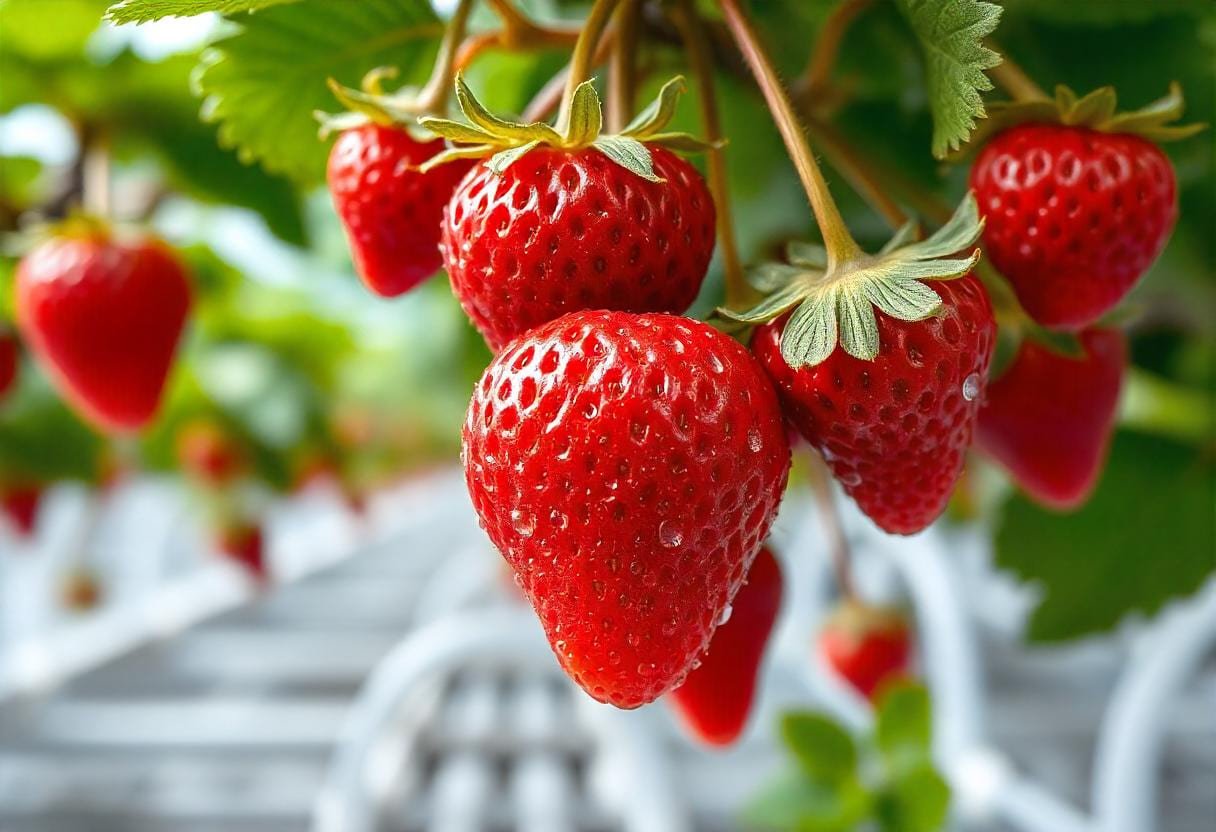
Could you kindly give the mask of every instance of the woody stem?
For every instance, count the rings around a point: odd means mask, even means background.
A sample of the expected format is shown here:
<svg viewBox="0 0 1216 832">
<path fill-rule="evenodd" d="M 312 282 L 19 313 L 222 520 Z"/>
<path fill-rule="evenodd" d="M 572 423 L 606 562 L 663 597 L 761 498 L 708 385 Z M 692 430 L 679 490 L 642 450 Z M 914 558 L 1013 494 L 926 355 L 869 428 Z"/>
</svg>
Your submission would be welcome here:
<svg viewBox="0 0 1216 832">
<path fill-rule="evenodd" d="M 596 0 L 585 22 L 572 54 L 568 76 L 557 123 L 558 131 L 564 133 L 569 126 L 575 91 L 589 76 L 593 63 L 595 49 L 600 34 L 621 0 Z"/>
</svg>

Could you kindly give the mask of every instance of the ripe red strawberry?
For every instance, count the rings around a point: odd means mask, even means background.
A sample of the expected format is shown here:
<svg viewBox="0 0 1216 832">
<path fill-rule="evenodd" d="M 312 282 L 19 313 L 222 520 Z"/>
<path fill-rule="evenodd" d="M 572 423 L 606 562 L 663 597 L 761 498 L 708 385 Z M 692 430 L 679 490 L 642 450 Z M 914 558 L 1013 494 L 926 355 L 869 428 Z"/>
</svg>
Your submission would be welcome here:
<svg viewBox="0 0 1216 832">
<path fill-rule="evenodd" d="M 176 441 L 176 450 L 179 463 L 184 472 L 203 483 L 214 486 L 221 486 L 231 482 L 241 474 L 245 466 L 245 456 L 238 444 L 218 425 L 208 420 L 197 420 L 189 423 L 179 432 Z"/>
<path fill-rule="evenodd" d="M 460 160 L 423 173 L 416 167 L 445 149 L 443 140 L 419 141 L 403 128 L 369 123 L 344 131 L 333 146 L 328 162 L 328 181 L 337 211 L 344 225 L 358 273 L 369 289 L 385 298 L 402 294 L 437 272 L 443 263 L 439 250 L 441 217 L 446 203 L 472 163 Z"/>
<path fill-rule="evenodd" d="M 1024 341 L 1011 367 L 990 385 L 977 425 L 977 442 L 980 448 L 1005 466 L 1029 495 L 1049 506 L 1061 509 L 1075 508 L 1087 499 L 1098 479 L 1115 424 L 1120 389 L 1127 360 L 1127 346 L 1123 334 L 1116 330 L 1094 329 L 1083 332 L 1079 338 L 1086 355 L 1079 359 L 1060 354 L 1030 340 Z"/>
<path fill-rule="evenodd" d="M 19 345 L 15 335 L 0 323 L 0 402 L 1 404 L 15 386 L 19 365 Z"/>
<path fill-rule="evenodd" d="M 243 567 L 259 583 L 264 583 L 268 580 L 269 574 L 264 548 L 264 533 L 259 525 L 241 522 L 226 525 L 219 533 L 216 544 L 221 553 Z"/>
<path fill-rule="evenodd" d="M 39 245 L 20 262 L 16 278 L 16 312 L 24 340 L 68 400 L 86 419 L 105 430 L 119 432 L 139 430 L 154 418 L 190 305 L 190 289 L 183 266 L 167 245 L 155 240 L 128 241 L 115 238 L 103 230 L 93 229 L 83 234 L 56 237 Z"/>
<path fill-rule="evenodd" d="M 482 162 L 455 192 L 444 216 L 442 244 L 445 264 L 461 305 L 494 351 L 531 328 L 571 311 L 591 309 L 682 313 L 694 302 L 706 273 L 715 243 L 715 207 L 702 178 L 689 162 L 658 146 L 651 148 L 654 172 L 666 182 L 651 182 L 618 165 L 593 147 L 572 151 L 547 146 L 534 149 L 499 175 Z"/>
<path fill-rule="evenodd" d="M 780 340 L 788 315 L 758 328 L 751 346 L 781 393 L 787 415 L 807 440 L 822 453 L 837 479 L 871 519 L 889 533 L 911 534 L 925 528 L 943 511 L 962 468 L 982 396 L 995 339 L 995 324 L 989 300 L 979 281 L 970 276 L 930 284 L 944 305 L 939 315 L 920 321 L 900 321 L 876 309 L 879 352 L 873 360 L 856 359 L 838 346 L 823 363 L 792 370 L 781 355 Z"/>
<path fill-rule="evenodd" d="M 994 265 L 1009 279 L 1023 307 L 1040 325 L 1077 330 L 1096 321 L 1128 293 L 1165 246 L 1177 217 L 1175 176 L 1170 161 L 1155 144 L 1138 136 L 1053 124 L 1022 124 L 999 133 L 983 147 L 971 171 L 971 183 L 987 222 L 984 234 L 985 247 Z"/>
<path fill-rule="evenodd" d="M 490 365 L 473 394 L 463 433 L 463 457 L 471 499 L 492 542 L 515 570 L 563 667 L 592 697 L 627 709 L 648 703 L 679 683 L 707 646 L 725 607 L 732 601 L 772 523 L 785 484 L 790 456 L 777 398 L 759 366 L 740 344 L 701 322 L 668 315 L 591 311 L 572 313 L 529 332 L 505 348 Z"/>
<path fill-rule="evenodd" d="M 733 743 L 742 732 L 751 709 L 760 663 L 781 603 L 782 577 L 777 561 L 767 547 L 762 547 L 748 572 L 747 581 L 734 598 L 730 618 L 718 627 L 700 664 L 689 673 L 683 684 L 670 692 L 671 701 L 692 734 L 708 745 L 723 746 Z"/>
<path fill-rule="evenodd" d="M 34 533 L 43 490 L 40 486 L 32 485 L 9 485 L 0 487 L 0 508 L 7 517 L 19 537 L 28 538 Z"/>
<path fill-rule="evenodd" d="M 872 700 L 885 682 L 908 674 L 910 668 L 911 640 L 908 625 L 903 615 L 898 611 L 865 606 L 855 602 L 846 602 L 836 609 L 819 635 L 818 646 L 829 665 L 860 694 Z"/>
</svg>

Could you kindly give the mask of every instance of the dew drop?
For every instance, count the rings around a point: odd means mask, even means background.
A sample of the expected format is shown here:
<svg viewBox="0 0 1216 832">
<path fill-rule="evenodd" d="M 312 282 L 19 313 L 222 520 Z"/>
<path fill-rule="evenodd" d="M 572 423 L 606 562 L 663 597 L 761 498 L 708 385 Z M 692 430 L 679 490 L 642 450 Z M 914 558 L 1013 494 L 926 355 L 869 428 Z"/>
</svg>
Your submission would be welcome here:
<svg viewBox="0 0 1216 832">
<path fill-rule="evenodd" d="M 972 373 L 965 378 L 962 387 L 962 396 L 967 401 L 973 401 L 979 396 L 981 380 L 978 373 Z"/>
<path fill-rule="evenodd" d="M 512 526 L 516 533 L 525 538 L 529 538 L 534 534 L 536 525 L 535 517 L 531 512 L 514 509 L 511 513 Z"/>
<path fill-rule="evenodd" d="M 840 475 L 839 479 L 842 484 L 847 487 L 854 487 L 860 484 L 862 480 L 861 474 L 854 470 L 850 470 Z"/>
<path fill-rule="evenodd" d="M 682 531 L 673 523 L 665 521 L 659 525 L 659 539 L 661 544 L 667 548 L 674 548 L 678 547 L 683 543 L 684 537 Z"/>
<path fill-rule="evenodd" d="M 748 430 L 747 438 L 748 448 L 754 453 L 758 453 L 763 446 L 763 441 L 760 432 L 757 428 L 753 427 Z"/>
<path fill-rule="evenodd" d="M 733 613 L 733 606 L 728 603 L 723 610 L 718 620 L 717 625 L 720 626 L 725 625 L 730 619 Z"/>
</svg>

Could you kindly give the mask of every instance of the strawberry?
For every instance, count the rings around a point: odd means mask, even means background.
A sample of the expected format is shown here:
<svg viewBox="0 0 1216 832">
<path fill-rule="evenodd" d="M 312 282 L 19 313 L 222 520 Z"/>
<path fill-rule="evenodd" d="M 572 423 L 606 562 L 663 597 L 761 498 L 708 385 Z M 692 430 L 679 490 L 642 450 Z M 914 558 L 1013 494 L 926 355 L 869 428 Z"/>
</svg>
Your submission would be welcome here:
<svg viewBox="0 0 1216 832">
<path fill-rule="evenodd" d="M 499 175 L 482 162 L 454 194 L 444 216 L 442 248 L 452 286 L 466 312 L 494 351 L 517 335 L 572 310 L 589 309 L 682 312 L 696 299 L 714 248 L 715 207 L 702 178 L 688 162 L 661 147 L 651 149 L 655 173 L 666 181 L 657 184 L 636 176 L 593 149 L 574 151 L 540 147 Z"/>
<path fill-rule="evenodd" d="M 445 149 L 442 139 L 418 140 L 403 128 L 370 122 L 343 132 L 332 148 L 328 164 L 328 185 L 349 241 L 357 271 L 368 288 L 382 297 L 401 295 L 438 271 L 442 264 L 439 248 L 441 220 L 446 203 L 472 163 L 464 160 L 423 173 L 417 166 Z"/>
<path fill-rule="evenodd" d="M 461 81 L 457 89 L 461 106 L 473 125 L 425 118 L 421 123 L 456 142 L 473 142 L 473 148 L 452 150 L 427 164 L 499 151 L 476 166 L 454 193 L 444 215 L 442 245 L 445 266 L 463 308 L 494 351 L 529 329 L 572 311 L 591 309 L 682 313 L 693 303 L 704 279 L 715 244 L 715 206 L 703 179 L 690 163 L 661 146 L 662 141 L 685 147 L 696 140 L 661 131 L 673 112 L 682 85 L 679 79 L 666 85 L 658 101 L 619 136 L 601 136 L 600 104 L 593 85 L 585 82 L 574 96 L 573 113 L 564 135 L 546 124 L 519 125 L 489 116 Z"/>
<path fill-rule="evenodd" d="M 702 322 L 661 314 L 587 311 L 569 314 L 529 332 L 499 352 L 474 391 L 463 432 L 463 457 L 470 496 L 488 536 L 515 571 L 564 669 L 594 698 L 626 709 L 643 705 L 679 684 L 708 645 L 723 612 L 736 594 L 773 521 L 789 469 L 790 453 L 776 396 L 759 366 L 740 344 Z"/>
<path fill-rule="evenodd" d="M 1034 341 L 1024 340 L 1010 368 L 990 385 L 977 425 L 977 442 L 980 448 L 1007 468 L 1014 478 L 1032 497 L 1051 507 L 1071 510 L 1085 501 L 1097 482 L 1114 428 L 1120 389 L 1127 362 L 1126 338 L 1118 330 L 1090 329 L 1079 335 L 1085 354 L 1081 359 L 1059 354 Z"/>
<path fill-rule="evenodd" d="M 65 574 L 60 585 L 60 602 L 65 609 L 77 613 L 89 611 L 97 607 L 102 599 L 102 586 L 97 576 L 92 570 L 82 567 L 75 567 Z"/>
<path fill-rule="evenodd" d="M 748 573 L 747 581 L 735 597 L 729 619 L 718 627 L 700 664 L 689 673 L 683 684 L 670 692 L 670 700 L 692 734 L 708 745 L 723 746 L 733 743 L 742 732 L 751 708 L 760 662 L 781 603 L 782 577 L 777 561 L 767 547 L 762 547 Z"/>
<path fill-rule="evenodd" d="M 241 566 L 259 583 L 265 583 L 269 577 L 268 565 L 265 558 L 264 533 L 259 525 L 245 522 L 224 524 L 216 540 L 216 547 L 224 555 Z"/>
<path fill-rule="evenodd" d="M 0 508 L 7 517 L 19 537 L 27 538 L 33 535 L 36 528 L 37 520 L 43 489 L 35 485 L 10 485 L 0 487 Z"/>
<path fill-rule="evenodd" d="M 46 369 L 68 401 L 88 420 L 106 431 L 122 432 L 139 430 L 154 418 L 190 305 L 190 289 L 183 265 L 166 245 L 153 239 L 130 241 L 114 238 L 108 231 L 92 228 L 84 232 L 51 238 L 33 249 L 19 264 L 16 277 L 16 313 L 24 341 Z"/>
<path fill-rule="evenodd" d="M 989 129 L 998 131 L 983 145 L 970 172 L 971 185 L 988 220 L 984 235 L 985 248 L 994 265 L 1009 279 L 1023 307 L 1038 323 L 1051 328 L 1078 330 L 1095 322 L 1126 295 L 1163 250 L 1178 216 L 1174 167 L 1155 142 L 1192 135 L 1201 126 L 1177 127 L 1165 125 L 1182 114 L 1182 96 L 1175 84 L 1167 97 L 1135 113 L 1115 115 L 1116 99 L 1112 88 L 1102 88 L 1079 100 L 1069 89 L 1057 87 L 1055 102 L 1037 101 L 996 106 Z"/>
<path fill-rule="evenodd" d="M 179 431 L 176 441 L 176 450 L 179 463 L 184 472 L 201 482 L 213 486 L 220 486 L 230 483 L 241 474 L 245 466 L 245 456 L 238 444 L 218 425 L 208 420 L 197 420 L 187 424 Z"/>
<path fill-rule="evenodd" d="M 0 324 L 0 403 L 2 403 L 15 386 L 19 367 L 19 344 L 15 335 L 2 324 Z"/>
<path fill-rule="evenodd" d="M 995 324 L 989 300 L 978 280 L 969 275 L 960 279 L 937 282 L 933 288 L 943 304 L 939 316 L 908 323 L 878 312 L 879 355 L 870 361 L 859 359 L 838 348 L 821 364 L 794 370 L 783 360 L 780 343 L 788 318 L 780 318 L 757 329 L 751 346 L 781 393 L 788 416 L 806 440 L 821 452 L 837 479 L 868 516 L 889 533 L 910 534 L 923 529 L 943 511 L 964 464 L 995 340 Z"/>
<path fill-rule="evenodd" d="M 910 669 L 911 643 L 909 629 L 903 614 L 896 610 L 871 607 L 855 602 L 845 602 L 834 611 L 818 638 L 818 646 L 824 658 L 836 673 L 863 696 L 872 700 L 887 681 L 907 675 Z"/>
</svg>

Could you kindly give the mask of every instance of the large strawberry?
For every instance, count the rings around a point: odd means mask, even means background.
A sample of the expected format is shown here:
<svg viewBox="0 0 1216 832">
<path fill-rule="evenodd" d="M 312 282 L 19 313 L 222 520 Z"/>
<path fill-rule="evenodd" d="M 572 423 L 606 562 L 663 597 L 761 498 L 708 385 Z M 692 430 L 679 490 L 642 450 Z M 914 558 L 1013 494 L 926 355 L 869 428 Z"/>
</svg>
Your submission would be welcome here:
<svg viewBox="0 0 1216 832">
<path fill-rule="evenodd" d="M 1190 135 L 1194 128 L 1168 127 L 1164 123 L 1180 116 L 1183 99 L 1175 86 L 1168 97 L 1138 113 L 1115 116 L 1115 92 L 1107 87 L 1079 100 L 1062 86 L 1054 102 L 1039 101 L 996 108 L 992 130 L 1011 123 L 984 144 L 971 170 L 971 183 L 988 222 L 984 235 L 985 248 L 995 266 L 1009 279 L 1023 307 L 1037 322 L 1052 328 L 1079 329 L 1094 322 L 1124 297 L 1164 248 L 1178 215 L 1174 168 L 1154 141 Z"/>
<path fill-rule="evenodd" d="M 498 152 L 478 165 L 455 192 L 444 216 L 442 249 L 452 285 L 467 314 L 494 350 L 529 329 L 571 311 L 587 309 L 684 312 L 696 298 L 712 255 L 715 239 L 715 206 L 701 176 L 691 164 L 655 142 L 686 143 L 660 132 L 673 111 L 681 85 L 678 80 L 665 88 L 660 101 L 620 136 L 601 136 L 599 102 L 592 84 L 580 86 L 570 127 L 563 135 L 547 124 L 515 125 L 489 116 L 461 83 L 460 101 L 473 126 L 424 118 L 426 126 L 457 141 L 475 142 L 474 148 L 451 151 L 439 159 Z"/>
<path fill-rule="evenodd" d="M 594 698 L 628 709 L 651 701 L 679 683 L 708 645 L 722 614 L 738 590 L 771 525 L 785 484 L 791 456 L 776 395 L 760 367 L 740 344 L 701 322 L 667 315 L 590 311 L 568 314 L 515 340 L 493 360 L 474 392 L 463 433 L 463 458 L 472 501 L 489 537 L 516 572 L 565 670 Z"/>
<path fill-rule="evenodd" d="M 805 245 L 791 246 L 792 265 L 771 264 L 754 276 L 759 284 L 780 288 L 753 310 L 728 315 L 754 323 L 780 316 L 756 330 L 751 347 L 778 387 L 789 419 L 826 460 L 837 479 L 867 515 L 888 532 L 907 534 L 921 530 L 942 512 L 961 470 L 981 399 L 995 338 L 995 321 L 983 286 L 968 273 L 976 258 L 942 259 L 972 244 L 980 232 L 973 199 L 969 197 L 949 223 L 927 241 L 907 244 L 903 233 L 884 252 L 827 270 L 822 251 Z M 920 281 L 934 277 L 932 288 Z"/>
<path fill-rule="evenodd" d="M 345 130 L 333 145 L 328 164 L 328 182 L 336 209 L 344 226 L 358 273 L 368 288 L 380 296 L 391 297 L 404 293 L 438 271 L 442 264 L 439 246 L 443 211 L 455 188 L 472 164 L 463 160 L 422 173 L 417 166 L 445 149 L 442 139 L 420 140 L 403 127 L 370 122 Z"/>
<path fill-rule="evenodd" d="M 1061 354 L 1031 340 L 1023 341 L 1011 366 L 991 384 L 978 420 L 977 441 L 980 448 L 1004 465 L 1029 495 L 1051 507 L 1070 510 L 1084 502 L 1097 482 L 1115 424 L 1120 389 L 1127 362 L 1127 343 L 1121 331 L 1095 328 L 1079 335 L 1084 356 L 1077 358 Z"/>
<path fill-rule="evenodd" d="M 0 324 L 0 404 L 4 401 L 15 385 L 19 367 L 19 344 L 14 333 L 9 330 L 4 324 Z"/>
<path fill-rule="evenodd" d="M 16 313 L 24 340 L 70 403 L 89 421 L 107 431 L 123 432 L 139 430 L 154 418 L 190 306 L 190 287 L 183 264 L 164 243 L 149 238 L 130 240 L 115 236 L 108 230 L 93 226 L 46 240 L 31 251 L 20 263 L 16 277 Z"/>
<path fill-rule="evenodd" d="M 818 647 L 829 666 L 863 696 L 872 700 L 885 683 L 909 673 L 911 656 L 911 634 L 903 613 L 898 610 L 868 606 L 855 601 L 842 603 L 833 613 L 818 636 Z"/>
<path fill-rule="evenodd" d="M 729 619 L 718 627 L 700 664 L 693 669 L 682 684 L 670 693 L 670 700 L 693 735 L 709 745 L 724 746 L 734 742 L 742 732 L 751 709 L 760 663 L 781 603 L 782 577 L 777 561 L 767 547 L 762 547 L 748 573 L 747 581 L 735 596 Z"/>
</svg>

